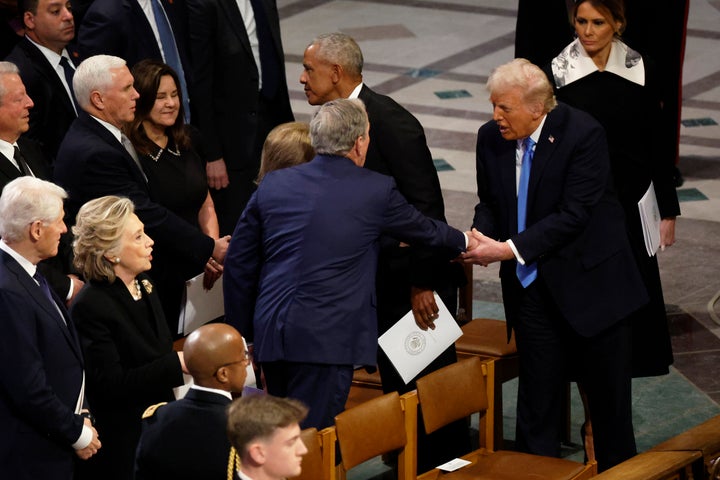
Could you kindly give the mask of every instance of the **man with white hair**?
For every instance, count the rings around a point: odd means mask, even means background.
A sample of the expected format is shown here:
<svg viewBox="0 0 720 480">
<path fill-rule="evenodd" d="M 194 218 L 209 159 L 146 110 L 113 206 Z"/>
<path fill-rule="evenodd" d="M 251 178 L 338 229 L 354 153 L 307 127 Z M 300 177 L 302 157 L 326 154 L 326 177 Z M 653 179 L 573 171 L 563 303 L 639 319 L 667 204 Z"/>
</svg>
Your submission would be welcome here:
<svg viewBox="0 0 720 480">
<path fill-rule="evenodd" d="M 51 174 L 40 144 L 24 136 L 28 132 L 31 118 L 30 112 L 34 107 L 34 101 L 29 97 L 17 66 L 10 62 L 0 62 L 0 190 L 11 181 L 22 176 L 31 176 L 46 180 L 50 178 Z M 57 258 L 40 264 L 41 271 L 47 278 L 52 289 L 69 304 L 84 284 L 73 274 L 68 274 L 72 260 L 72 251 L 70 245 L 62 243 Z"/>
<path fill-rule="evenodd" d="M 0 330 L 0 419 L 4 433 L 0 438 L 0 478 L 15 479 L 73 479 L 73 450 L 81 459 L 88 459 L 102 446 L 88 412 L 83 409 L 85 377 L 82 352 L 76 331 L 62 301 L 48 287 L 46 281 L 36 268 L 38 262 L 56 255 L 61 235 L 67 230 L 63 221 L 63 201 L 66 197 L 65 191 L 56 185 L 33 177 L 25 176 L 12 181 L 5 187 L 0 198 Z"/>
<path fill-rule="evenodd" d="M 253 341 L 255 357 L 262 367 L 268 391 L 271 395 L 295 398 L 309 405 L 310 411 L 302 426 L 322 428 L 332 425 L 335 416 L 343 410 L 350 388 L 354 365 L 375 365 L 378 334 L 375 285 L 380 236 L 390 235 L 408 243 L 444 247 L 447 261 L 466 249 L 467 244 L 463 233 L 438 220 L 425 217 L 404 199 L 392 178 L 363 168 L 370 140 L 368 116 L 361 100 L 338 99 L 326 103 L 316 112 L 310 124 L 311 143 L 318 154 L 311 162 L 267 174 L 251 198 L 234 232 L 223 279 L 226 320 Z"/>
<path fill-rule="evenodd" d="M 520 357 L 516 434 L 516 449 L 533 454 L 559 457 L 562 419 L 561 406 L 568 378 L 578 382 L 587 394 L 598 467 L 602 471 L 636 454 L 632 421 L 630 361 L 630 332 L 627 316 L 649 301 L 633 257 L 625 228 L 623 210 L 613 191 L 605 132 L 597 121 L 586 113 L 556 102 L 551 85 L 542 70 L 525 59 L 516 59 L 495 69 L 487 81 L 494 118 L 478 131 L 476 158 L 479 204 L 474 208 L 473 233 L 481 245 L 464 256 L 467 263 L 485 265 L 501 261 L 500 276 L 508 330 L 514 332 Z"/>
<path fill-rule="evenodd" d="M 230 237 L 214 240 L 161 205 L 151 200 L 146 177 L 141 168 L 137 154 L 129 140 L 122 132 L 122 128 L 134 119 L 136 102 L 138 95 L 132 84 L 134 80 L 123 58 L 105 55 L 98 55 L 88 58 L 79 65 L 73 79 L 74 90 L 79 106 L 83 110 L 68 132 L 60 147 L 54 171 L 54 181 L 68 190 L 69 196 L 67 204 L 68 219 L 73 220 L 81 205 L 90 200 L 107 195 L 118 195 L 130 198 L 135 205 L 137 215 L 144 224 L 147 232 L 156 241 L 156 248 L 165 250 L 187 265 L 189 271 L 202 271 L 208 261 L 214 264 L 223 262 Z"/>
</svg>

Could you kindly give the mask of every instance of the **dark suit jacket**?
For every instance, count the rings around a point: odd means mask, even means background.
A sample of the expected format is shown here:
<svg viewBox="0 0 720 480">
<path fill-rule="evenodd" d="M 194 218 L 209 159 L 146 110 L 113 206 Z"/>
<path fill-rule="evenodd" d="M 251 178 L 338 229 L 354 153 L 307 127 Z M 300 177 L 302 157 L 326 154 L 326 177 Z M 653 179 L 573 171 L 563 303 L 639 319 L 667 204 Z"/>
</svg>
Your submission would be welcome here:
<svg viewBox="0 0 720 480">
<path fill-rule="evenodd" d="M 30 111 L 30 129 L 24 136 L 34 139 L 41 143 L 47 160 L 52 164 L 56 156 L 61 142 L 63 138 L 76 116 L 71 99 L 56 72 L 39 49 L 26 38 L 23 38 L 5 60 L 15 63 L 20 70 L 20 74 L 28 94 L 34 102 L 34 106 Z"/>
<path fill-rule="evenodd" d="M 538 280 L 545 283 L 566 320 L 582 336 L 593 336 L 647 303 L 648 298 L 632 256 L 625 228 L 623 211 L 610 186 L 608 153 L 604 132 L 599 124 L 587 114 L 561 103 L 548 114 L 535 150 L 529 183 L 526 230 L 517 234 L 516 166 L 515 157 L 516 142 L 503 139 L 495 122 L 489 122 L 479 129 L 477 147 L 477 174 L 479 203 L 476 207 L 473 226 L 488 236 L 502 240 L 511 239 L 526 262 L 538 262 Z M 512 293 L 519 285 L 515 273 L 515 259 L 502 262 L 500 271 L 508 320 L 513 323 Z"/>
<path fill-rule="evenodd" d="M 181 367 L 177 354 L 173 350 L 173 341 L 167 326 L 156 290 L 150 293 L 143 287 L 143 300 L 135 302 L 120 279 L 111 284 L 106 282 L 91 282 L 85 286 L 72 305 L 71 315 L 78 328 L 87 364 L 87 393 L 97 420 L 97 430 L 102 432 L 103 449 L 99 451 L 97 458 L 87 461 L 105 472 L 103 478 L 130 478 L 134 464 L 133 457 L 140 433 L 142 412 L 152 404 L 173 399 L 172 388 L 183 383 Z M 137 279 L 143 284 L 150 279 L 142 273 Z M 138 315 L 138 306 L 143 313 Z"/>
<path fill-rule="evenodd" d="M 66 274 L 71 271 L 71 266 L 73 257 L 72 246 L 64 239 L 60 244 L 58 253 L 55 257 L 39 262 L 38 267 L 47 280 L 52 289 L 56 292 L 61 299 L 66 299 L 70 286 L 70 280 Z M 35 177 L 45 180 L 51 180 L 50 170 L 46 158 L 37 142 L 22 137 L 17 141 L 20 151 Z M 11 161 L 0 154 L 0 191 L 12 180 L 24 176 Z"/>
<path fill-rule="evenodd" d="M 17 262 L 4 251 L 0 251 L 0 378 L 0 422 L 3 432 L 0 436 L 0 477 L 10 479 L 72 479 L 75 454 L 71 445 L 79 439 L 84 419 L 74 413 L 81 387 L 83 372 L 83 358 L 75 329 L 60 299 L 55 298 L 56 305 L 52 305 L 37 284 Z M 58 308 L 65 320 L 65 325 Z"/>
<path fill-rule="evenodd" d="M 158 408 L 153 415 L 143 420 L 143 430 L 137 449 L 136 459 L 135 480 L 159 480 L 163 479 L 184 480 L 195 480 L 201 478 L 220 480 L 226 478 L 229 458 L 230 444 L 226 434 L 227 422 L 226 408 L 232 402 L 228 398 L 216 393 L 197 390 L 191 388 L 184 398 Z"/>
<path fill-rule="evenodd" d="M 99 54 L 115 55 L 126 60 L 129 68 L 141 60 L 150 58 L 163 61 L 159 46 L 151 26 L 137 0 L 94 0 L 85 13 L 78 32 L 77 47 L 82 59 Z M 187 28 L 188 18 L 184 0 L 162 0 L 162 4 L 172 28 L 188 86 L 192 83 L 192 72 L 188 47 Z"/>
<path fill-rule="evenodd" d="M 466 247 L 463 234 L 441 222 L 426 218 L 406 202 L 389 177 L 358 167 L 348 158 L 320 155 L 307 164 L 270 173 L 265 177 L 250 201 L 235 230 L 225 263 L 224 282 L 226 319 L 250 339 L 254 337 L 256 358 L 261 362 L 280 360 L 341 365 L 375 365 L 377 350 L 377 321 L 375 305 L 375 278 L 380 235 L 387 234 L 408 242 L 447 246 L 455 256 Z"/>
<path fill-rule="evenodd" d="M 424 215 L 445 222 L 443 197 L 438 177 L 422 126 L 414 116 L 388 96 L 379 94 L 364 85 L 358 96 L 365 104 L 371 126 L 371 137 L 366 159 L 365 168 L 393 177 L 400 192 L 406 200 Z M 463 280 L 462 269 L 458 264 L 449 263 L 445 254 L 428 247 L 415 246 L 408 248 L 400 247 L 397 240 L 385 238 L 381 245 L 377 282 L 378 296 L 384 308 L 378 308 L 381 334 L 410 310 L 410 286 L 430 288 L 446 294 L 443 299 L 451 309 L 455 302 L 456 290 L 448 287 L 456 286 Z M 399 290 L 405 290 L 408 294 L 398 294 Z"/>
<path fill-rule="evenodd" d="M 275 0 L 262 0 L 273 39 L 273 46 L 280 62 L 278 66 L 282 80 L 274 99 L 268 99 L 272 106 L 271 111 L 261 113 L 270 117 L 270 127 L 264 126 L 259 110 L 260 95 L 258 90 L 259 76 L 245 27 L 236 0 L 186 0 L 191 21 L 189 27 L 195 82 L 192 94 L 194 106 L 193 121 L 202 131 L 208 161 L 223 157 L 229 170 L 253 170 L 256 174 L 259 167 L 259 150 L 256 145 L 256 138 L 259 127 L 267 133 L 273 126 L 293 119 L 285 77 L 284 56 L 281 40 L 279 18 Z"/>
<path fill-rule="evenodd" d="M 199 271 L 203 269 L 214 248 L 213 240 L 185 221 L 162 206 L 150 200 L 148 186 L 138 167 L 119 141 L 102 125 L 88 114 L 83 111 L 68 132 L 59 151 L 54 172 L 54 181 L 68 191 L 69 197 L 66 203 L 66 223 L 72 226 L 80 206 L 90 200 L 106 195 L 116 195 L 128 197 L 135 205 L 136 214 L 145 225 L 146 232 L 156 242 L 155 247 L 174 254 L 178 261 L 187 263 L 189 267 Z"/>
</svg>

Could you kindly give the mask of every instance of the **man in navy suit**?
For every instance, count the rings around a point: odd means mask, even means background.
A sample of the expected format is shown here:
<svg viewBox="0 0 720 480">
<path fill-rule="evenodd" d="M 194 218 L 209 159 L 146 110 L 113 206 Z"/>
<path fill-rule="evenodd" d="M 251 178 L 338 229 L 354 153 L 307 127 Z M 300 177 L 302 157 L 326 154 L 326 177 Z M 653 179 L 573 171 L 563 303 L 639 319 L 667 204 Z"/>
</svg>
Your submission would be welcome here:
<svg viewBox="0 0 720 480">
<path fill-rule="evenodd" d="M 318 35 L 305 50 L 303 61 L 304 70 L 300 78 L 309 103 L 317 106 L 337 98 L 358 98 L 364 102 L 372 130 L 371 139 L 364 168 L 393 177 L 401 194 L 424 215 L 445 222 L 444 203 L 438 176 L 422 125 L 412 114 L 391 98 L 376 92 L 363 83 L 362 69 L 364 61 L 361 49 L 350 36 L 340 33 Z M 453 316 L 457 308 L 457 287 L 465 281 L 461 266 L 456 263 L 449 263 L 442 253 L 428 247 L 415 245 L 408 247 L 396 239 L 387 237 L 381 243 L 376 279 L 378 332 L 381 336 L 411 309 L 419 328 L 426 330 L 433 326 L 434 315 L 438 310 L 433 291 L 437 293 Z M 428 435 L 420 428 L 418 435 L 418 472 L 426 471 L 469 450 L 467 422 L 461 420 Z M 404 393 L 415 389 L 415 379 L 457 361 L 453 344 L 413 379 L 405 383 L 382 350 L 378 352 L 378 366 L 384 392 L 398 391 Z"/>
<path fill-rule="evenodd" d="M 84 418 L 84 370 L 82 353 L 76 330 L 60 298 L 53 294 L 36 268 L 38 262 L 56 255 L 61 235 L 67 230 L 63 221 L 63 199 L 67 197 L 64 190 L 48 182 L 31 177 L 23 177 L 9 182 L 0 198 L 0 327 L 0 420 L 4 432 L 0 437 L 0 477 L 10 479 L 73 479 L 74 455 L 86 460 L 102 446 L 89 418 Z"/>
<path fill-rule="evenodd" d="M 604 470 L 632 456 L 636 450 L 632 424 L 629 331 L 625 317 L 647 302 L 648 298 L 630 251 L 621 207 L 610 185 L 608 152 L 603 129 L 590 115 L 556 102 L 551 87 L 541 70 L 526 60 L 519 58 L 494 70 L 488 81 L 494 119 L 479 129 L 477 145 L 477 176 L 479 200 L 473 223 L 480 246 L 465 255 L 465 261 L 484 265 L 501 260 L 500 275 L 508 327 L 514 329 L 520 360 L 516 443 L 519 449 L 535 454 L 560 456 L 562 401 L 568 379 L 577 380 L 587 394 L 599 468 Z"/>
<path fill-rule="evenodd" d="M 261 363 L 269 394 L 299 398 L 311 408 L 303 427 L 323 428 L 332 424 L 335 415 L 342 411 L 348 394 L 354 365 L 375 365 L 377 349 L 377 327 L 375 280 L 380 236 L 386 234 L 410 243 L 420 243 L 449 248 L 446 257 L 448 261 L 466 249 L 465 235 L 444 223 L 425 217 L 407 202 L 398 191 L 392 178 L 362 168 L 370 140 L 368 119 L 361 100 L 338 99 L 324 104 L 313 117 L 310 126 L 311 141 L 318 155 L 311 162 L 292 168 L 272 172 L 264 177 L 237 225 L 228 254 L 224 276 L 226 320 L 254 341 L 256 358 Z"/>
<path fill-rule="evenodd" d="M 226 434 L 227 418 L 226 411 L 232 400 L 232 393 L 241 393 L 246 379 L 246 369 L 251 360 L 239 332 L 228 324 L 216 323 L 202 326 L 189 335 L 183 347 L 185 363 L 195 382 L 182 400 L 150 407 L 144 415 L 143 430 L 137 449 L 135 475 L 136 480 L 168 478 L 176 480 L 205 478 L 222 480 L 226 476 L 230 451 L 230 443 Z"/>
<path fill-rule="evenodd" d="M 121 130 L 124 125 L 133 120 L 137 93 L 133 87 L 133 78 L 123 59 L 105 55 L 98 55 L 83 61 L 77 69 L 74 79 L 75 93 L 82 111 L 68 132 L 59 150 L 54 171 L 54 181 L 65 188 L 70 195 L 67 205 L 69 223 L 73 221 L 81 205 L 92 199 L 107 195 L 118 195 L 128 197 L 133 201 L 138 216 L 144 224 L 147 232 L 156 242 L 155 248 L 164 249 L 174 255 L 178 262 L 185 262 L 190 269 L 202 270 L 210 258 L 222 264 L 230 237 L 214 240 L 184 220 L 150 199 L 149 189 L 136 152 Z"/>
<path fill-rule="evenodd" d="M 77 115 L 72 92 L 72 77 L 74 73 L 74 65 L 66 47 L 75 35 L 72 11 L 68 0 L 26 0 L 21 3 L 26 35 L 15 47 L 6 59 L 19 67 L 21 77 L 35 105 L 30 114 L 30 128 L 26 136 L 37 141 L 41 144 L 47 160 L 52 164 L 62 139 Z"/>
</svg>

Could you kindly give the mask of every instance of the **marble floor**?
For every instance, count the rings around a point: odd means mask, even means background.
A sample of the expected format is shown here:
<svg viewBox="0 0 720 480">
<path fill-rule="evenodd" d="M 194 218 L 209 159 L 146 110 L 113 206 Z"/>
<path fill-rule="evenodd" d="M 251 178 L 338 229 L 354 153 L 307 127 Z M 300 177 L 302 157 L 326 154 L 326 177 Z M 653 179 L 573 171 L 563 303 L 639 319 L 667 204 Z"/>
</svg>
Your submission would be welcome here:
<svg viewBox="0 0 720 480">
<path fill-rule="evenodd" d="M 365 57 L 364 82 L 376 90 L 389 95 L 416 115 L 424 127 L 439 172 L 449 223 L 463 229 L 469 227 L 475 202 L 474 146 L 477 128 L 490 118 L 490 107 L 484 85 L 492 68 L 513 58 L 516 3 L 503 0 L 278 0 L 291 101 L 297 118 L 306 121 L 315 109 L 307 104 L 299 81 L 303 51 L 307 44 L 319 33 L 339 31 L 352 35 L 359 42 Z M 679 167 L 686 181 L 679 191 L 683 215 L 677 221 L 677 244 L 658 256 L 671 324 L 675 361 L 671 374 L 657 379 L 639 379 L 635 385 L 636 427 L 641 450 L 720 412 L 720 305 L 715 304 L 720 294 L 720 140 L 720 14 L 719 0 L 695 0 L 691 1 L 683 82 L 683 121 Z M 476 316 L 502 316 L 497 268 L 475 268 Z M 513 405 L 505 403 L 506 422 L 512 423 Z"/>
</svg>

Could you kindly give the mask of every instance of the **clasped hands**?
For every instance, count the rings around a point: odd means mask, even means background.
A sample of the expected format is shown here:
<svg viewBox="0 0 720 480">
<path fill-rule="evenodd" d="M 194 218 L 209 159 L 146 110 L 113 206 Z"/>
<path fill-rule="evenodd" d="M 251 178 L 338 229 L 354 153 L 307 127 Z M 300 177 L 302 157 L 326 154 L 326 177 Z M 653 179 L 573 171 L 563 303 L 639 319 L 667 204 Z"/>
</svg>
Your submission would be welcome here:
<svg viewBox="0 0 720 480">
<path fill-rule="evenodd" d="M 514 258 L 512 250 L 506 242 L 500 242 L 484 235 L 474 228 L 465 234 L 468 236 L 468 244 L 465 253 L 462 254 L 455 260 L 467 264 L 475 264 L 487 267 L 491 263 Z"/>
</svg>

